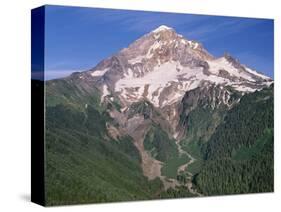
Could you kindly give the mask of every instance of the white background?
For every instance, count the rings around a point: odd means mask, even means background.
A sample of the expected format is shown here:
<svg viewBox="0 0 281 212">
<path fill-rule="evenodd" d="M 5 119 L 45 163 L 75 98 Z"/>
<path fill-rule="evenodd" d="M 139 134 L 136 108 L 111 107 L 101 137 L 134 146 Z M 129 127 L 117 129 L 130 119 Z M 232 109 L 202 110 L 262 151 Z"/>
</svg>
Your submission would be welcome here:
<svg viewBox="0 0 281 212">
<path fill-rule="evenodd" d="M 30 9 L 45 4 L 52 4 L 99 7 L 162 11 L 238 16 L 270 18 L 275 18 L 275 144 L 275 194 L 240 195 L 232 196 L 199 198 L 125 203 L 116 203 L 92 205 L 57 207 L 52 207 L 47 210 L 64 211 L 141 211 L 227 211 L 243 211 L 247 210 L 256 211 L 275 211 L 281 208 L 280 159 L 280 97 L 280 43 L 281 33 L 280 29 L 281 23 L 281 5 L 278 5 L 278 0 L 171 0 L 75 0 L 53 0 L 47 1 L 35 0 L 1 1 L 0 12 L 0 145 L 0 211 L 37 211 L 46 209 L 30 202 L 30 85 Z"/>
</svg>

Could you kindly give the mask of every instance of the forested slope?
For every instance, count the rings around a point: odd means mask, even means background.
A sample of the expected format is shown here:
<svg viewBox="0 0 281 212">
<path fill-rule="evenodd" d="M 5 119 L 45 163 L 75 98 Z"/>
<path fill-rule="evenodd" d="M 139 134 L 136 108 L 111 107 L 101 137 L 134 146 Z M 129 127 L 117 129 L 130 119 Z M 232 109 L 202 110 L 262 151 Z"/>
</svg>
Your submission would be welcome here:
<svg viewBox="0 0 281 212">
<path fill-rule="evenodd" d="M 269 192 L 273 191 L 273 132 L 273 85 L 269 88 L 243 96 L 239 104 L 228 112 L 224 119 L 223 123 L 219 125 L 217 129 L 208 142 L 204 151 L 204 164 L 199 173 L 195 176 L 194 181 L 200 191 L 206 195 L 216 195 L 242 193 Z"/>
</svg>

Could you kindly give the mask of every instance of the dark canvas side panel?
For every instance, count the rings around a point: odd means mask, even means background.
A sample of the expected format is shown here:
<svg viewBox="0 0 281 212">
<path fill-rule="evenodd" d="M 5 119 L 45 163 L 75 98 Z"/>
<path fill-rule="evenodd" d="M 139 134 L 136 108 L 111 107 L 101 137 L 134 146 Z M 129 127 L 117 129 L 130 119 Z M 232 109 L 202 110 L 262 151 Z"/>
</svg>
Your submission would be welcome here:
<svg viewBox="0 0 281 212">
<path fill-rule="evenodd" d="M 45 199 L 44 176 L 44 142 L 44 48 L 45 18 L 45 6 L 31 10 L 31 34 L 32 38 L 31 43 L 31 201 L 41 205 L 45 205 Z"/>
</svg>

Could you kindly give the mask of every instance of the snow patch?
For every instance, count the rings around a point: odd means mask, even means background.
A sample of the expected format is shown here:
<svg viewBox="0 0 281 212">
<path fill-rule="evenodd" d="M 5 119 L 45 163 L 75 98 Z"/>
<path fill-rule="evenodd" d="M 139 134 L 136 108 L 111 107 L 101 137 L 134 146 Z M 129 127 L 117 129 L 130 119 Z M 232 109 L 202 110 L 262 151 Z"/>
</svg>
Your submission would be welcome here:
<svg viewBox="0 0 281 212">
<path fill-rule="evenodd" d="M 198 43 L 194 43 L 193 49 L 197 49 L 199 45 Z"/>
<path fill-rule="evenodd" d="M 212 61 L 207 61 L 210 67 L 209 71 L 212 73 L 217 74 L 218 74 L 220 70 L 224 70 L 228 72 L 230 75 L 231 76 L 232 76 L 239 78 L 237 79 L 242 78 L 249 81 L 254 82 L 255 82 L 255 79 L 252 78 L 251 74 L 247 73 L 248 72 L 242 71 L 242 72 L 236 68 L 223 57 Z"/>
<path fill-rule="evenodd" d="M 151 32 L 158 33 L 165 30 L 171 30 L 173 29 L 165 25 L 162 25 L 160 26 Z"/>
<path fill-rule="evenodd" d="M 173 135 L 173 138 L 176 139 L 177 139 L 177 138 L 179 134 L 179 132 L 175 132 Z"/>
<path fill-rule="evenodd" d="M 161 36 L 159 34 L 155 34 L 153 35 L 154 39 L 157 39 Z"/>
<path fill-rule="evenodd" d="M 123 107 L 125 108 L 122 108 L 119 110 L 123 113 L 129 108 L 127 107 Z"/>
<path fill-rule="evenodd" d="M 186 44 L 187 44 L 187 41 L 185 39 L 181 39 L 181 43 Z"/>
<path fill-rule="evenodd" d="M 134 101 L 139 99 L 144 98 L 144 93 L 147 92 L 146 98 L 148 98 L 155 106 L 159 107 L 160 98 L 159 98 L 161 93 L 165 87 L 171 86 L 171 83 L 174 82 L 178 83 L 179 81 L 180 75 L 185 74 L 185 77 L 189 77 L 200 74 L 200 72 L 203 77 L 202 68 L 194 69 L 189 69 L 191 68 L 181 66 L 178 62 L 167 62 L 159 66 L 154 67 L 153 71 L 147 73 L 143 77 L 139 78 L 134 78 L 136 77 L 126 75 L 125 77 L 116 82 L 115 87 L 115 92 L 121 92 L 121 96 L 122 96 L 129 101 Z M 171 104 L 173 103 L 183 96 L 186 90 L 189 90 L 188 86 L 183 86 L 179 89 L 174 89 L 178 92 L 172 94 L 167 100 L 165 104 Z M 125 88 L 135 88 L 133 92 L 129 90 Z M 184 81 L 183 84 L 189 84 L 191 81 Z M 128 94 L 131 98 L 130 100 L 127 98 Z"/>
<path fill-rule="evenodd" d="M 125 73 L 125 77 L 129 77 L 132 78 L 134 74 L 132 70 L 129 68 L 128 69 L 127 73 Z"/>
<path fill-rule="evenodd" d="M 129 63 L 133 65 L 134 64 L 143 62 L 142 61 L 142 60 L 147 58 L 148 57 L 142 55 L 140 56 L 139 56 L 135 58 L 128 60 Z"/>
<path fill-rule="evenodd" d="M 101 102 L 103 102 L 105 97 L 110 94 L 110 93 L 106 84 L 104 84 L 103 87 L 101 99 Z"/>
<path fill-rule="evenodd" d="M 252 74 L 257 76 L 266 80 L 270 80 L 271 78 L 259 73 L 255 70 L 249 68 L 245 66 L 244 66 L 247 71 Z"/>
<path fill-rule="evenodd" d="M 104 75 L 108 70 L 110 68 L 107 68 L 103 70 L 96 70 L 91 73 L 91 75 L 95 77 Z"/>
<path fill-rule="evenodd" d="M 257 90 L 257 89 L 252 88 L 244 86 L 245 85 L 232 85 L 233 88 L 235 88 L 235 90 L 242 92 L 248 92 L 246 93 L 250 92 L 253 92 Z"/>
</svg>

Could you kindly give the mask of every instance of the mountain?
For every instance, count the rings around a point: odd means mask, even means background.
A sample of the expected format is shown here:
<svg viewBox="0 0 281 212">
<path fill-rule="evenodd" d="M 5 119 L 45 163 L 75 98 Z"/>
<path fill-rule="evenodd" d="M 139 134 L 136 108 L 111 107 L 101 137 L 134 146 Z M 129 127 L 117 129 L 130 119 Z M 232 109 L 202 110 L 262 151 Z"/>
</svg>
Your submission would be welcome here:
<svg viewBox="0 0 281 212">
<path fill-rule="evenodd" d="M 171 28 L 164 26 L 160 26 L 159 28 L 145 35 L 115 55 L 103 61 L 94 68 L 90 70 L 87 74 L 93 76 L 99 85 L 104 98 L 112 93 L 118 93 L 124 107 L 131 103 L 142 99 L 146 99 L 152 103 L 155 107 L 164 107 L 180 100 L 186 91 L 202 86 L 206 86 L 214 84 L 231 87 L 237 91 L 242 92 L 251 92 L 264 87 L 273 82 L 270 78 L 256 72 L 239 63 L 236 59 L 227 54 L 220 58 L 215 58 L 206 51 L 201 44 L 195 41 L 190 41 L 178 34 Z M 81 73 L 82 78 L 87 73 Z M 224 98 L 224 104 L 228 101 Z"/>
<path fill-rule="evenodd" d="M 175 124 L 172 127 L 172 133 L 176 135 L 181 133 L 177 129 L 176 122 L 178 122 L 179 116 L 175 110 L 176 106 L 182 99 L 186 92 L 198 88 L 210 90 L 216 89 L 217 94 L 213 95 L 212 103 L 213 107 L 217 104 L 225 105 L 229 107 L 233 104 L 231 96 L 235 93 L 242 95 L 259 90 L 270 85 L 273 81 L 268 77 L 263 75 L 239 63 L 240 62 L 227 54 L 220 58 L 215 58 L 205 50 L 203 46 L 198 42 L 185 39 L 182 35 L 177 34 L 173 29 L 166 26 L 160 26 L 160 27 L 145 35 L 131 44 L 128 48 L 123 49 L 117 54 L 102 61 L 95 68 L 77 75 L 81 82 L 92 86 L 93 84 L 100 90 L 101 98 L 101 102 L 105 101 L 110 102 L 118 101 L 122 111 L 126 111 L 132 103 L 140 101 L 148 101 L 156 108 L 164 111 L 165 119 L 174 120 Z"/>
<path fill-rule="evenodd" d="M 60 204 L 82 202 L 97 202 L 208 195 L 234 193 L 227 190 L 209 191 L 204 177 L 208 177 L 210 162 L 215 157 L 219 160 L 226 157 L 225 152 L 239 152 L 241 148 L 249 148 L 264 139 L 274 142 L 272 136 L 263 133 L 273 133 L 273 109 L 273 83 L 272 79 L 247 67 L 228 54 L 216 59 L 198 42 L 189 40 L 178 34 L 171 27 L 161 26 L 140 38 L 127 47 L 96 65 L 93 69 L 78 73 L 74 73 L 68 77 L 46 82 L 46 93 L 47 195 L 49 204 Z M 237 193 L 264 191 L 260 187 L 252 189 L 236 189 Z M 257 131 L 255 123 L 267 118 L 269 120 L 267 125 L 261 125 Z M 242 128 L 235 128 L 240 122 L 240 111 L 245 111 Z M 264 109 L 260 113 L 250 114 L 260 107 Z M 245 164 L 241 169 L 241 173 L 248 174 Z M 248 133 L 242 138 L 238 133 L 243 130 Z M 228 162 L 238 158 L 228 156 Z M 225 146 L 231 137 L 231 144 Z M 271 186 L 264 186 L 268 192 Z M 225 165 L 214 163 L 221 168 Z M 263 146 L 256 151 L 263 151 Z M 273 153 L 269 151 L 268 158 Z M 251 180 L 245 187 L 250 186 Z M 223 130 L 228 128 L 229 132 Z"/>
</svg>

